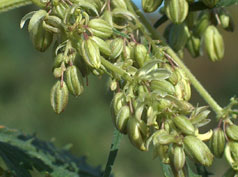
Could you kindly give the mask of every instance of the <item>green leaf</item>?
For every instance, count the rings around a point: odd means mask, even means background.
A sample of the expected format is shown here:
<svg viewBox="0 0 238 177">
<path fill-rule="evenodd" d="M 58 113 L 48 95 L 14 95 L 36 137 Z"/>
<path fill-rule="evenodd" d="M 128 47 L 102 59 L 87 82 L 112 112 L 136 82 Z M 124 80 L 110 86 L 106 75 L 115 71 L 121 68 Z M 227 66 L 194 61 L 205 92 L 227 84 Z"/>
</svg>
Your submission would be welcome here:
<svg viewBox="0 0 238 177">
<path fill-rule="evenodd" d="M 233 5 L 238 4 L 238 0 L 220 0 L 216 6 L 217 7 L 225 7 Z"/>
<path fill-rule="evenodd" d="M 200 175 L 195 173 L 193 170 L 194 169 L 196 169 L 196 167 L 194 163 L 195 162 L 190 161 L 187 157 L 186 160 L 186 168 L 187 176 L 190 177 L 203 177 L 201 176 Z"/>
<path fill-rule="evenodd" d="M 165 177 L 174 177 L 172 170 L 170 166 L 170 165 L 162 163 L 162 167 L 163 171 Z"/>
<path fill-rule="evenodd" d="M 30 173 L 33 169 L 38 171 L 44 174 L 48 174 L 52 177 L 101 177 L 101 170 L 98 168 L 94 168 L 88 165 L 85 160 L 85 157 L 78 158 L 73 156 L 66 150 L 60 150 L 56 148 L 53 144 L 49 142 L 45 142 L 38 139 L 34 136 L 25 135 L 18 131 L 14 130 L 10 130 L 6 128 L 0 128 L 0 156 L 4 162 L 7 168 L 17 177 L 31 177 Z"/>
</svg>

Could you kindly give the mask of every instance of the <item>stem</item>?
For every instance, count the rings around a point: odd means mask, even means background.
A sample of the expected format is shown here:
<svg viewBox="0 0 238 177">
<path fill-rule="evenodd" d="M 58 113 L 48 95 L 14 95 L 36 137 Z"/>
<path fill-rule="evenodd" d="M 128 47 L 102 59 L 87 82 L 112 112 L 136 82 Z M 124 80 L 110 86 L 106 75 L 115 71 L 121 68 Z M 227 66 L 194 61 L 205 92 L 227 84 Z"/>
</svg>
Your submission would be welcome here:
<svg viewBox="0 0 238 177">
<path fill-rule="evenodd" d="M 220 116 L 222 115 L 222 109 L 218 104 L 211 96 L 208 92 L 201 84 L 191 72 L 181 60 L 174 51 L 170 48 L 168 48 L 167 52 L 179 66 L 183 69 L 187 76 L 190 80 L 194 87 L 198 92 L 210 106 L 217 115 Z"/>
<path fill-rule="evenodd" d="M 207 91 L 200 83 L 196 78 L 190 71 L 177 55 L 167 44 L 168 47 L 167 54 L 171 56 L 174 60 L 184 71 L 194 87 L 203 98 L 210 106 L 217 115 L 217 116 L 221 116 L 222 114 L 222 110 L 223 110 L 218 104 L 210 95 Z M 156 30 L 153 27 L 146 19 L 144 16 L 136 6 L 135 6 L 132 2 L 128 4 L 133 4 L 130 6 L 133 6 L 135 10 L 131 11 L 135 13 L 139 16 L 141 22 L 142 22 L 144 28 L 145 28 L 151 33 L 151 37 L 154 39 L 155 39 L 163 40 L 166 45 L 166 43 Z"/>
<path fill-rule="evenodd" d="M 0 3 L 0 13 L 8 11 L 12 9 L 13 9 L 23 6 L 31 4 L 33 2 L 30 0 L 1 0 Z"/>
<path fill-rule="evenodd" d="M 120 141 L 122 137 L 122 135 L 119 131 L 115 129 L 114 132 L 113 140 L 111 146 L 110 152 L 108 158 L 105 170 L 103 176 L 104 177 L 110 177 L 111 171 L 112 171 L 112 167 L 114 163 L 118 152 Z"/>
<path fill-rule="evenodd" d="M 113 64 L 102 57 L 101 58 L 101 63 L 108 69 L 112 71 L 116 74 L 120 75 L 122 78 L 130 82 L 134 81 L 133 80 L 127 73 L 128 72 L 126 72 L 120 68 L 114 65 Z"/>
</svg>

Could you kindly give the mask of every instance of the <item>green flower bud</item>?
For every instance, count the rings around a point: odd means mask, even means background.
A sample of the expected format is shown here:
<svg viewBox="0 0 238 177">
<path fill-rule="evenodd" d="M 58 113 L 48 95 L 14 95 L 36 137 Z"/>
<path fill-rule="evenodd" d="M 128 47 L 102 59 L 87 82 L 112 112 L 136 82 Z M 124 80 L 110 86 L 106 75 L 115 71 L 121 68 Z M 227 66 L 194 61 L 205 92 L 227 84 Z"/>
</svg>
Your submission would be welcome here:
<svg viewBox="0 0 238 177">
<path fill-rule="evenodd" d="M 237 171 L 238 169 L 238 142 L 231 141 L 227 143 L 225 149 L 225 155 L 226 159 L 232 168 Z"/>
<path fill-rule="evenodd" d="M 117 115 L 115 120 L 114 121 L 115 125 L 119 132 L 120 131 L 122 133 L 126 134 L 127 132 L 127 125 L 130 115 L 130 111 L 129 106 L 125 105 L 127 106 L 122 106 Z"/>
<path fill-rule="evenodd" d="M 105 39 L 110 37 L 112 34 L 113 33 L 111 25 L 106 21 L 102 19 L 98 18 L 99 19 L 94 19 L 90 20 L 88 26 L 90 29 L 90 30 L 93 34 L 94 35 L 98 37 L 103 38 Z"/>
<path fill-rule="evenodd" d="M 117 115 L 119 111 L 122 107 L 126 105 L 126 99 L 124 93 L 120 92 L 119 92 L 115 94 L 112 101 L 112 112 L 116 114 L 114 115 Z"/>
<path fill-rule="evenodd" d="M 226 128 L 226 135 L 231 139 L 235 141 L 238 141 L 238 126 L 233 124 L 232 125 L 228 125 Z"/>
<path fill-rule="evenodd" d="M 188 27 L 184 24 L 178 24 L 180 25 L 173 24 L 170 29 L 169 35 L 168 38 L 168 42 L 171 47 L 177 52 L 180 50 L 181 50 L 185 47 L 185 43 L 186 44 L 188 39 L 189 33 Z"/>
<path fill-rule="evenodd" d="M 81 54 L 84 60 L 90 67 L 94 68 L 99 69 L 101 65 L 100 53 L 99 48 L 97 44 L 92 39 L 88 38 L 89 39 L 83 40 L 81 41 L 80 46 L 80 51 L 79 51 Z"/>
<path fill-rule="evenodd" d="M 225 30 L 233 32 L 234 30 L 234 23 L 231 15 L 224 10 L 222 9 L 220 9 L 219 15 L 220 21 L 222 26 Z"/>
<path fill-rule="evenodd" d="M 185 153 L 183 148 L 179 146 L 175 146 L 173 154 L 173 163 L 174 167 L 176 170 L 177 171 L 181 170 L 184 166 L 185 164 L 186 158 Z"/>
<path fill-rule="evenodd" d="M 212 152 L 215 156 L 215 157 L 220 158 L 224 155 L 223 154 L 225 147 L 226 139 L 225 141 L 225 136 L 223 130 L 222 130 L 219 128 L 218 128 L 213 131 L 213 135 L 209 142 L 210 148 Z"/>
<path fill-rule="evenodd" d="M 123 50 L 124 43 L 123 39 L 119 38 L 117 38 L 113 40 L 110 44 L 111 52 L 112 50 L 110 57 L 113 59 L 115 59 L 120 56 Z"/>
<path fill-rule="evenodd" d="M 190 156 L 196 160 L 201 164 L 205 166 L 209 166 L 212 165 L 213 159 L 213 154 L 212 154 L 207 146 L 207 145 L 197 138 L 193 136 L 187 136 L 184 138 L 184 142 L 185 152 Z"/>
<path fill-rule="evenodd" d="M 32 2 L 36 5 L 41 8 L 45 8 L 50 1 L 51 0 L 32 0 Z"/>
<path fill-rule="evenodd" d="M 176 96 L 180 96 L 177 98 L 181 98 L 183 100 L 188 101 L 191 97 L 191 89 L 189 80 L 187 80 L 183 78 L 177 83 L 177 85 L 175 87 L 176 92 L 178 95 Z"/>
<path fill-rule="evenodd" d="M 143 127 L 146 127 L 145 123 L 142 121 L 140 121 L 133 117 L 130 117 L 128 121 L 127 128 L 127 130 L 128 136 L 132 144 L 140 150 L 145 151 L 147 150 L 145 146 L 146 131 L 148 131 Z"/>
<path fill-rule="evenodd" d="M 210 8 L 216 7 L 214 6 L 220 1 L 218 0 L 202 0 L 203 3 Z"/>
<path fill-rule="evenodd" d="M 224 57 L 224 43 L 222 35 L 219 32 L 215 26 L 209 26 L 206 30 L 204 36 L 205 46 L 208 54 L 211 60 L 215 62 L 215 61 L 220 60 Z"/>
<path fill-rule="evenodd" d="M 101 53 L 107 55 L 105 56 L 110 56 L 111 54 L 111 50 L 109 44 L 100 38 L 95 36 L 92 36 L 91 38 L 98 46 Z"/>
<path fill-rule="evenodd" d="M 142 0 L 142 7 L 144 11 L 145 12 L 149 13 L 154 12 L 157 8 L 158 10 L 158 7 L 162 4 L 163 0 Z"/>
<path fill-rule="evenodd" d="M 105 10 L 102 16 L 102 20 L 103 18 L 112 28 L 113 26 L 113 19 L 111 11 L 107 10 Z"/>
<path fill-rule="evenodd" d="M 64 111 L 65 108 L 68 102 L 68 89 L 65 83 L 66 82 L 62 82 L 62 84 L 59 80 L 53 87 L 51 91 L 51 105 L 54 111 L 58 114 L 59 114 Z"/>
<path fill-rule="evenodd" d="M 177 24 L 182 23 L 185 19 L 187 17 L 188 13 L 189 6 L 187 1 L 185 0 L 166 0 L 165 3 L 165 12 L 167 16 L 172 22 Z"/>
<path fill-rule="evenodd" d="M 30 20 L 28 27 L 28 30 L 34 46 L 38 51 L 44 52 L 49 47 L 52 42 L 53 38 L 53 34 L 45 30 L 42 25 L 43 21 L 47 14 L 48 13 L 44 10 L 38 10 L 32 17 Z"/>
<path fill-rule="evenodd" d="M 200 56 L 200 50 L 201 42 L 200 38 L 198 38 L 192 35 L 188 40 L 186 46 L 186 47 L 191 55 L 191 56 L 195 58 L 196 57 Z"/>
<path fill-rule="evenodd" d="M 167 93 L 171 95 L 173 95 L 175 93 L 175 89 L 174 87 L 169 81 L 165 80 L 152 80 L 151 83 L 151 90 L 154 91 L 158 91 L 163 93 Z"/>
<path fill-rule="evenodd" d="M 69 66 L 66 70 L 66 83 L 69 90 L 74 96 L 78 96 L 83 92 L 84 88 L 83 79 L 81 74 L 75 66 Z"/>
<path fill-rule="evenodd" d="M 56 68 L 61 66 L 62 62 L 65 62 L 65 58 L 63 53 L 59 53 L 55 58 L 54 62 L 54 66 L 52 67 Z"/>
<path fill-rule="evenodd" d="M 180 140 L 176 135 L 170 134 L 166 130 L 162 129 L 157 131 L 156 131 L 153 136 L 153 144 L 160 144 L 164 145 L 168 144 L 167 145 L 171 143 L 176 143 Z"/>
<path fill-rule="evenodd" d="M 62 75 L 62 68 L 60 67 L 58 68 L 54 68 L 53 74 L 55 78 L 60 78 Z"/>
<path fill-rule="evenodd" d="M 66 3 L 58 3 L 54 5 L 53 8 L 53 13 L 63 19 L 64 19 L 68 6 Z"/>
<path fill-rule="evenodd" d="M 137 63 L 139 66 L 140 67 L 142 67 L 143 66 L 148 54 L 148 50 L 147 49 L 144 45 L 140 44 L 136 44 L 134 52 L 135 52 L 135 59 Z"/>
<path fill-rule="evenodd" d="M 194 34 L 199 37 L 203 36 L 204 33 L 207 28 L 210 24 L 211 23 L 210 20 L 210 13 L 206 11 L 203 11 L 199 16 L 197 20 L 197 22 L 194 30 Z"/>
<path fill-rule="evenodd" d="M 172 119 L 174 123 L 176 126 L 177 127 L 181 130 L 181 132 L 187 135 L 194 135 L 195 132 L 195 128 L 194 127 L 188 118 L 184 116 L 180 115 L 181 116 L 177 116 Z"/>
</svg>

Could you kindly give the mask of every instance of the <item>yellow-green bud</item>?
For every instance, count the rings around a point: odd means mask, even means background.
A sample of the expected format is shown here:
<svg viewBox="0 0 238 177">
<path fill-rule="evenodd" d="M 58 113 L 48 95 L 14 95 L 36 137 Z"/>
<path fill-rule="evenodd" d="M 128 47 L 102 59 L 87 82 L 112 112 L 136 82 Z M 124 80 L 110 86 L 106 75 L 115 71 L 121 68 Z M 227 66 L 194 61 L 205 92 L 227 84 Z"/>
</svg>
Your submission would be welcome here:
<svg viewBox="0 0 238 177">
<path fill-rule="evenodd" d="M 227 142 L 225 149 L 225 156 L 228 162 L 233 169 L 237 171 L 238 169 L 238 142 L 230 141 L 231 142 Z"/>
<path fill-rule="evenodd" d="M 192 35 L 191 38 L 190 36 L 187 42 L 186 47 L 191 55 L 191 56 L 195 58 L 196 57 L 200 56 L 200 50 L 201 42 L 200 38 L 198 38 Z"/>
<path fill-rule="evenodd" d="M 232 125 L 228 125 L 226 128 L 226 134 L 228 137 L 229 138 L 235 141 L 238 141 L 238 126 L 233 124 Z"/>
<path fill-rule="evenodd" d="M 174 87 L 169 81 L 165 80 L 152 80 L 151 83 L 151 87 L 152 91 L 158 91 L 163 93 L 167 93 L 173 95 L 175 93 L 175 89 Z"/>
<path fill-rule="evenodd" d="M 45 18 L 47 14 L 48 13 L 44 10 L 38 10 L 38 11 L 34 13 L 34 14 L 30 20 L 28 27 L 28 30 L 32 41 L 35 48 L 39 51 L 44 52 L 49 47 L 52 42 L 53 38 L 53 34 L 52 33 L 45 30 L 42 25 L 43 21 Z"/>
<path fill-rule="evenodd" d="M 174 167 L 176 170 L 177 171 L 181 170 L 184 166 L 186 159 L 185 153 L 183 147 L 177 146 L 175 146 L 173 154 L 173 163 Z"/>
<path fill-rule="evenodd" d="M 110 57 L 113 59 L 115 59 L 120 56 L 123 50 L 124 43 L 123 39 L 119 38 L 117 38 L 110 42 L 111 53 Z"/>
<path fill-rule="evenodd" d="M 194 135 L 195 132 L 195 128 L 194 127 L 188 118 L 184 116 L 180 115 L 181 116 L 177 116 L 172 119 L 174 123 L 176 126 L 177 127 L 181 130 L 181 132 L 187 135 Z"/>
<path fill-rule="evenodd" d="M 82 40 L 80 44 L 80 52 L 84 60 L 90 67 L 94 68 L 99 69 L 101 65 L 100 52 L 99 48 L 96 42 L 95 43 L 92 39 L 88 38 L 89 39 Z"/>
<path fill-rule="evenodd" d="M 216 27 L 211 25 L 206 30 L 204 35 L 204 39 L 206 50 L 211 60 L 214 61 L 221 60 L 224 56 L 224 43 L 222 35 L 219 32 Z"/>
<path fill-rule="evenodd" d="M 165 3 L 165 12 L 168 18 L 174 23 L 178 24 L 183 22 L 187 16 L 188 14 L 189 6 L 187 1 L 185 0 L 166 0 Z"/>
<path fill-rule="evenodd" d="M 75 66 L 69 66 L 66 70 L 66 83 L 69 90 L 71 94 L 75 95 L 73 96 L 78 96 L 83 92 L 84 88 L 83 79 L 81 74 Z"/>
<path fill-rule="evenodd" d="M 219 128 L 218 128 L 213 131 L 213 135 L 209 142 L 210 148 L 212 152 L 215 156 L 215 157 L 220 158 L 224 155 L 223 154 L 225 147 L 226 139 L 225 141 L 225 136 L 223 130 L 222 130 Z"/>
<path fill-rule="evenodd" d="M 65 108 L 68 102 L 68 89 L 65 83 L 66 82 L 62 82 L 58 81 L 57 82 L 53 87 L 51 91 L 51 105 L 54 111 L 58 114 L 59 114 L 64 111 Z"/>
<path fill-rule="evenodd" d="M 89 29 L 92 33 L 94 35 L 98 37 L 103 38 L 105 39 L 110 37 L 112 34 L 113 33 L 111 25 L 106 21 L 102 19 L 98 18 L 99 19 L 94 19 L 90 20 L 88 25 Z"/>
<path fill-rule="evenodd" d="M 127 132 L 127 125 L 130 115 L 130 110 L 128 106 L 126 105 L 124 106 L 122 106 L 117 115 L 115 118 L 117 118 L 114 121 L 115 125 L 119 132 L 120 131 L 122 133 L 126 134 Z"/>
<path fill-rule="evenodd" d="M 144 11 L 145 12 L 149 13 L 153 12 L 162 4 L 163 0 L 142 0 L 142 7 Z"/>
<path fill-rule="evenodd" d="M 187 136 L 184 138 L 184 142 L 185 152 L 190 156 L 196 160 L 201 164 L 205 166 L 209 166 L 212 165 L 213 159 L 213 155 L 210 151 L 206 144 L 197 138 L 193 136 Z"/>
<path fill-rule="evenodd" d="M 91 38 L 98 46 L 101 53 L 107 56 L 110 56 L 111 54 L 111 50 L 109 44 L 102 39 L 98 37 L 94 36 L 91 37 Z"/>
<path fill-rule="evenodd" d="M 133 117 L 130 117 L 128 121 L 127 128 L 127 130 L 128 136 L 132 144 L 140 150 L 145 151 L 147 150 L 145 146 L 146 130 L 145 131 L 144 126 L 147 126 L 142 124 L 146 124 L 142 121 L 140 121 Z"/>
<path fill-rule="evenodd" d="M 188 27 L 184 24 L 178 24 L 180 25 L 173 24 L 170 29 L 169 35 L 168 38 L 168 42 L 171 47 L 177 52 L 180 50 L 182 50 L 185 46 L 185 45 L 187 42 L 189 36 L 189 32 Z"/>
<path fill-rule="evenodd" d="M 135 59 L 137 63 L 139 66 L 140 67 L 142 67 L 143 66 L 148 54 L 148 50 L 147 49 L 144 45 L 140 44 L 136 44 L 134 52 L 135 52 Z"/>
<path fill-rule="evenodd" d="M 197 21 L 194 31 L 194 34 L 199 37 L 203 36 L 204 33 L 207 28 L 210 24 L 211 23 L 210 20 L 210 13 L 206 11 L 205 11 L 201 13 L 198 18 Z"/>
</svg>

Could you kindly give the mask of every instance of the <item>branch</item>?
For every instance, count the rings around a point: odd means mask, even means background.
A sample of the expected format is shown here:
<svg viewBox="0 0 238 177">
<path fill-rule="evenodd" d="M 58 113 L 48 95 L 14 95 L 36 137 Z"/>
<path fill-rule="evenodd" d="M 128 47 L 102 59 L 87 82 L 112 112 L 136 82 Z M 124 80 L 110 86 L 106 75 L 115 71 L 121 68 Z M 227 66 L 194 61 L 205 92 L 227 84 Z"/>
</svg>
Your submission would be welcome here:
<svg viewBox="0 0 238 177">
<path fill-rule="evenodd" d="M 129 8 L 133 8 L 136 9 L 131 12 L 134 12 L 139 16 L 140 20 L 142 23 L 143 28 L 146 28 L 151 34 L 151 38 L 154 39 L 162 40 L 164 44 L 166 44 L 168 48 L 167 53 L 167 54 L 171 56 L 175 61 L 184 71 L 194 87 L 203 98 L 210 106 L 217 115 L 218 117 L 222 115 L 222 110 L 223 110 L 218 104 L 210 95 L 207 91 L 200 83 L 196 78 L 190 71 L 182 61 L 172 49 L 170 48 L 159 34 L 147 20 L 137 7 L 130 1 L 131 7 Z"/>
<path fill-rule="evenodd" d="M 4 12 L 20 7 L 25 6 L 33 3 L 32 2 L 31 0 L 0 0 L 0 13 Z"/>
<path fill-rule="evenodd" d="M 122 137 L 122 135 L 119 131 L 115 129 L 114 132 L 113 140 L 111 146 L 110 152 L 108 158 L 105 170 L 103 176 L 104 177 L 109 177 L 111 173 L 112 169 L 112 165 L 113 166 L 118 152 L 120 141 Z"/>
</svg>

